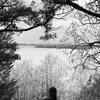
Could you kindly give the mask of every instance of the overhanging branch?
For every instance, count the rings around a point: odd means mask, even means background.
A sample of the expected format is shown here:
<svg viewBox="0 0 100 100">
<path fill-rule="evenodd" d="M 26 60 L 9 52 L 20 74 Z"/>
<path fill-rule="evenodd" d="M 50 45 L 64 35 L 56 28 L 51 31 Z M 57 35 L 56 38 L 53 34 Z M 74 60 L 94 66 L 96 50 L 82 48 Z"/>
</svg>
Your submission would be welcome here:
<svg viewBox="0 0 100 100">
<path fill-rule="evenodd" d="M 88 14 L 92 16 L 100 18 L 100 14 L 90 11 L 82 7 L 75 3 L 70 0 L 61 0 L 63 1 L 57 0 L 57 3 L 56 0 L 55 1 L 55 3 L 58 4 L 68 5 L 71 6 L 76 9 L 83 12 Z"/>
</svg>

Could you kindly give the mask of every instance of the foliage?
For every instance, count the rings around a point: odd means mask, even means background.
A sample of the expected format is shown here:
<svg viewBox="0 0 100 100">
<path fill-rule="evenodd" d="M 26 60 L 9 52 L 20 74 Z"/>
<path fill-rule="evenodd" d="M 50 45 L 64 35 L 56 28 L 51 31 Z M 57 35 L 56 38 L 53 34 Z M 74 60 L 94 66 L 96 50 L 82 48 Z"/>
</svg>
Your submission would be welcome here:
<svg viewBox="0 0 100 100">
<path fill-rule="evenodd" d="M 99 25 L 91 25 L 87 24 L 83 26 L 83 24 L 81 27 L 81 23 L 77 22 L 74 23 L 72 22 L 65 32 L 64 35 L 64 36 L 61 42 L 66 44 L 69 45 L 71 44 L 75 45 L 75 48 L 74 48 L 68 53 L 67 54 L 68 50 L 66 49 L 65 51 L 66 57 L 68 61 L 66 61 L 68 65 L 68 68 L 73 71 L 73 72 L 72 76 L 74 80 L 77 78 L 77 82 L 80 77 L 83 79 L 80 81 L 80 85 L 79 87 L 83 88 L 82 89 L 81 93 L 78 96 L 80 97 L 76 97 L 75 95 L 76 100 L 98 100 L 100 99 L 99 96 L 99 78 L 97 80 L 95 77 L 95 83 L 89 84 L 86 85 L 86 83 L 88 79 L 92 74 L 93 78 L 96 74 L 100 74 L 99 70 L 100 66 L 100 54 L 99 41 L 99 37 L 100 33 L 98 32 L 99 30 Z M 76 76 L 77 74 L 78 78 Z M 84 86 L 85 84 L 86 86 Z M 78 74 L 79 73 L 81 74 Z"/>
<path fill-rule="evenodd" d="M 2 32 L 4 33 L 0 33 L 0 100 L 11 100 L 12 97 L 15 93 L 17 88 L 16 86 L 16 82 L 18 82 L 14 79 L 11 79 L 10 77 L 10 73 L 13 66 L 14 61 L 18 59 L 19 59 L 19 55 L 15 54 L 15 52 L 17 48 L 17 45 L 14 41 L 13 43 L 12 37 L 12 33 L 8 33 Z"/>
<path fill-rule="evenodd" d="M 100 74 L 99 76 L 94 78 L 95 79 L 91 81 L 93 82 L 89 81 L 87 85 L 83 87 L 79 95 L 80 96 L 77 96 L 76 100 L 99 100 L 100 98 Z"/>
<path fill-rule="evenodd" d="M 100 9 L 100 5 L 99 1 L 95 0 L 87 2 L 84 6 L 80 6 L 80 5 L 77 0 L 41 0 L 42 6 L 42 8 L 37 10 L 38 9 L 35 9 L 36 0 L 32 2 L 32 4 L 28 7 L 24 5 L 24 3 L 19 0 L 1 0 L 0 3 L 0 28 L 1 40 L 0 45 L 1 51 L 1 55 L 0 55 L 2 59 L 0 60 L 1 66 L 5 66 L 0 69 L 5 77 L 4 80 L 4 83 L 6 83 L 5 79 L 7 79 L 7 83 L 8 81 L 7 77 L 9 76 L 9 71 L 6 71 L 12 68 L 12 63 L 16 60 L 14 59 L 18 59 L 18 55 L 14 54 L 14 53 L 16 50 L 16 43 L 12 43 L 11 37 L 13 33 L 12 32 L 21 32 L 30 30 L 40 26 L 44 28 L 46 33 L 45 36 L 40 37 L 40 39 L 46 40 L 57 37 L 56 34 L 49 34 L 53 28 L 52 23 L 54 19 L 60 20 L 64 18 L 73 12 L 75 12 L 74 14 L 75 18 L 79 19 L 79 20 L 81 23 L 81 25 L 86 25 L 86 27 L 89 28 L 91 27 L 87 27 L 87 24 L 94 26 L 96 26 L 92 24 L 96 24 L 96 25 L 100 23 L 100 13 L 99 15 Z M 83 50 L 76 50 L 71 56 L 72 57 L 71 61 L 73 65 L 70 67 L 73 67 L 74 66 L 76 72 L 76 68 L 79 66 L 82 66 L 82 69 L 86 69 L 85 68 L 97 71 L 98 67 L 99 69 L 98 65 L 100 65 L 99 59 L 99 55 L 100 53 L 98 48 L 100 43 L 99 38 L 100 35 L 96 33 L 97 38 L 93 41 L 90 41 L 86 36 L 87 36 L 89 32 L 90 34 L 95 36 L 89 29 L 87 33 L 86 30 L 86 29 L 80 33 L 78 35 L 76 30 L 73 26 L 75 26 L 76 25 L 72 25 L 72 28 L 73 30 L 69 32 L 69 28 L 68 31 L 65 33 L 69 33 L 68 35 L 73 38 L 73 39 L 72 43 L 77 47 L 73 49 L 79 49 L 81 48 Z M 29 26 L 25 28 L 19 25 L 22 23 L 26 24 Z M 69 37 L 65 40 L 71 44 Z M 77 60 L 76 60 L 76 56 L 73 54 L 75 53 L 77 56 Z M 95 66 L 94 68 L 93 64 L 94 62 Z M 75 60 L 72 58 L 75 57 Z M 92 32 L 95 33 L 95 31 Z M 8 32 L 10 32 L 12 33 L 8 33 Z M 3 70 L 2 68 L 3 68 L 5 69 Z M 2 84 L 1 87 L 3 87 Z M 78 60 L 81 59 L 80 61 Z M 85 47 L 84 45 L 85 43 Z"/>
</svg>

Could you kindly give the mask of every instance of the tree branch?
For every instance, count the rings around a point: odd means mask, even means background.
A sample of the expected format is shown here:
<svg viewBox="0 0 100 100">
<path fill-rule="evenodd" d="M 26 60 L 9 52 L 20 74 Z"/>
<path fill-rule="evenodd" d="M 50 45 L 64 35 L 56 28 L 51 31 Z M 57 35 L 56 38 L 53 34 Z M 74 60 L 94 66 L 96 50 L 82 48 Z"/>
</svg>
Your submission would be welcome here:
<svg viewBox="0 0 100 100">
<path fill-rule="evenodd" d="M 70 1 L 71 0 L 67 0 L 63 1 L 65 0 L 62 1 L 58 0 L 58 1 L 54 3 L 59 4 L 60 4 L 72 6 L 74 8 L 78 10 L 88 14 L 92 16 L 100 18 L 100 14 L 90 11 L 82 7 L 75 3 Z"/>
</svg>

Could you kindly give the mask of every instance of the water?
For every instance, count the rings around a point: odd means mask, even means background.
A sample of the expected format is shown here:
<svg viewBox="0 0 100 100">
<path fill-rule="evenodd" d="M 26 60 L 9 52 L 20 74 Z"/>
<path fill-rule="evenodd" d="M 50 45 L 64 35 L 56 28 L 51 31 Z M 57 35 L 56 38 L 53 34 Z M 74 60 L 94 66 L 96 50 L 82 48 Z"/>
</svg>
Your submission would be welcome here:
<svg viewBox="0 0 100 100">
<path fill-rule="evenodd" d="M 55 48 L 51 49 L 43 48 L 44 49 L 40 48 L 35 48 L 30 46 L 26 47 L 28 46 L 20 46 L 18 50 L 17 49 L 17 53 L 21 55 L 21 61 L 26 60 L 31 61 L 35 64 L 37 65 L 40 64 L 41 60 L 43 60 L 46 55 L 49 54 L 53 55 L 54 56 L 59 56 L 57 57 L 63 61 L 66 59 L 66 56 L 63 51 L 64 50 L 57 49 L 53 49 Z"/>
</svg>

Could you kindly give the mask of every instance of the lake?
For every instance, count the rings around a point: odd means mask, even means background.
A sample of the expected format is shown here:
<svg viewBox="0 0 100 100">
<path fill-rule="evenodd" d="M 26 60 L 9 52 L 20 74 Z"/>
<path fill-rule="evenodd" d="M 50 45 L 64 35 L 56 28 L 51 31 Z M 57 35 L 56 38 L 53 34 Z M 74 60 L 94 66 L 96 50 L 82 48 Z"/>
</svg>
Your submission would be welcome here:
<svg viewBox="0 0 100 100">
<path fill-rule="evenodd" d="M 61 49 L 53 49 L 55 48 L 52 49 L 48 48 L 50 49 L 44 48 L 36 48 L 32 46 L 19 46 L 19 50 L 18 48 L 17 52 L 21 57 L 21 61 L 26 60 L 31 61 L 35 64 L 37 65 L 41 63 L 39 62 L 44 59 L 44 57 L 48 54 L 50 54 L 54 56 L 59 56 L 57 57 L 63 61 L 67 60 L 66 59 L 66 55 L 65 55 L 63 50 Z"/>
</svg>

